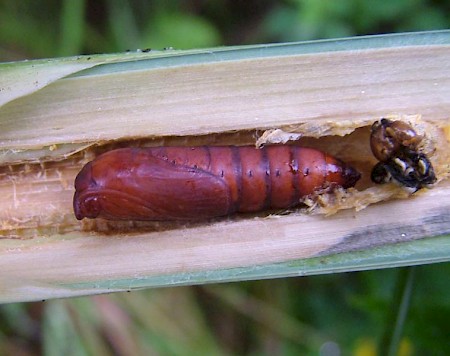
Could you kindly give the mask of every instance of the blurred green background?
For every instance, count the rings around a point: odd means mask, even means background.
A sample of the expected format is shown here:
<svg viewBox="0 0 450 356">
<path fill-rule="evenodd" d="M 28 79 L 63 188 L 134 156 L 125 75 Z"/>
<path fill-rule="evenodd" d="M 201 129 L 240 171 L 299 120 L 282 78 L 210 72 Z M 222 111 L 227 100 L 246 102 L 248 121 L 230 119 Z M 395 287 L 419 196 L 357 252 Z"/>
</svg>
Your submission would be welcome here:
<svg viewBox="0 0 450 356">
<path fill-rule="evenodd" d="M 450 28 L 450 2 L 446 0 L 392 0 L 388 1 L 366 0 L 287 0 L 283 1 L 263 0 L 193 0 L 189 1 L 165 0 L 107 0 L 53 0 L 29 1 L 1 0 L 0 5 L 0 52 L 2 61 L 26 58 L 37 58 L 113 52 L 138 49 L 161 49 L 168 47 L 183 49 L 231 45 L 282 42 L 341 37 L 360 35 L 427 30 Z"/>
<path fill-rule="evenodd" d="M 0 305 L 0 355 L 231 355 L 348 355 L 367 356 L 386 353 L 393 331 L 401 293 L 405 291 L 410 298 L 410 305 L 400 341 L 399 355 L 449 355 L 450 292 L 448 286 L 450 263 L 412 268 L 226 284 L 158 289 L 92 297 Z M 450 28 L 450 2 L 446 0 L 340 0 L 231 1 L 221 0 L 175 1 L 113 0 L 109 1 L 57 0 L 26 1 L 2 0 L 0 4 L 0 61 L 114 52 L 139 49 L 160 49 L 171 47 L 178 49 L 305 40 L 383 33 L 441 29 Z M 404 288 L 406 279 L 413 282 L 411 290 Z"/>
</svg>

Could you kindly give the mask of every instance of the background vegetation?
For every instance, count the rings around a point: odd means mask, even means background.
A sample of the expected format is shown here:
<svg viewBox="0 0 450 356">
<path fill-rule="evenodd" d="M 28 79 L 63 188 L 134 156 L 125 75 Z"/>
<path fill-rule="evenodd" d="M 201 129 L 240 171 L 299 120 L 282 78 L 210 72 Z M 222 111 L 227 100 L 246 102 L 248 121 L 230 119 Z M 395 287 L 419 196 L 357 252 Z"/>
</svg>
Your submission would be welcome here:
<svg viewBox="0 0 450 356">
<path fill-rule="evenodd" d="M 20 1 L 4 0 L 0 3 L 0 59 L 4 61 L 25 58 L 37 58 L 113 52 L 146 48 L 161 49 L 168 47 L 183 49 L 231 45 L 296 41 L 373 34 L 441 29 L 449 28 L 450 23 L 450 3 L 446 0 L 394 0 L 388 1 L 366 0 L 286 0 L 282 1 L 268 0 L 192 0 L 188 1 L 174 0 L 97 0 L 43 0 L 39 1 L 25 0 Z"/>
<path fill-rule="evenodd" d="M 450 293 L 448 287 L 449 263 L 411 268 L 216 285 L 170 288 L 93 297 L 0 305 L 0 354 L 11 355 L 133 355 L 156 354 L 170 355 L 225 354 L 339 355 L 366 355 L 385 354 L 394 332 L 395 321 L 402 296 L 410 297 L 410 305 L 400 342 L 399 355 L 449 355 L 448 322 L 450 318 Z M 359 35 L 449 28 L 450 3 L 445 0 L 353 0 L 331 1 L 325 0 L 245 1 L 217 0 L 177 1 L 113 0 L 109 1 L 65 0 L 18 1 L 4 0 L 0 3 L 0 61 L 123 51 L 127 50 L 172 47 L 179 49 L 315 39 Z"/>
</svg>

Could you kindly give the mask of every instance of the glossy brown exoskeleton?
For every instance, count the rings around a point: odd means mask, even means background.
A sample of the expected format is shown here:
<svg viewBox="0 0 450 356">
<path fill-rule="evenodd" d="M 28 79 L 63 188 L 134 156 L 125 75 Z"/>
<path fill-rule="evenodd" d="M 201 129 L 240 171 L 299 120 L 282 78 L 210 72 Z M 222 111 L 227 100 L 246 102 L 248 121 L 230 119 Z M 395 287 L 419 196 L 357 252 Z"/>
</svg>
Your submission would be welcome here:
<svg viewBox="0 0 450 356">
<path fill-rule="evenodd" d="M 348 188 L 354 186 L 361 176 L 356 170 L 337 159 L 318 150 L 293 146 L 272 146 L 263 148 L 227 146 L 217 147 L 204 146 L 194 147 L 127 148 L 114 150 L 101 155 L 84 166 L 76 178 L 75 182 L 74 209 L 77 219 L 100 217 L 115 220 L 195 220 L 221 216 L 239 212 L 254 212 L 272 208 L 288 208 L 299 204 L 300 199 L 322 188 L 337 186 Z"/>
</svg>

